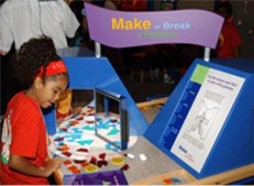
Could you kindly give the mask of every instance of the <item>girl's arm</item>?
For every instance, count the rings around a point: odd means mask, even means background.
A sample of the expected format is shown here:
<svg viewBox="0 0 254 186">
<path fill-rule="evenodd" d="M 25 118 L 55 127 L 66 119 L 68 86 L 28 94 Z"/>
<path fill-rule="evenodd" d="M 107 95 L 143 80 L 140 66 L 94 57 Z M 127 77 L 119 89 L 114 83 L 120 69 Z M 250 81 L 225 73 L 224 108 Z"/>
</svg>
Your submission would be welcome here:
<svg viewBox="0 0 254 186">
<path fill-rule="evenodd" d="M 59 168 L 61 164 L 61 160 L 56 158 L 54 159 L 52 159 L 47 162 L 45 167 L 38 167 L 33 164 L 29 162 L 27 158 L 17 155 L 11 155 L 10 158 L 9 164 L 8 164 L 10 168 L 22 173 L 32 176 L 45 177 L 47 177 L 51 175 L 55 170 Z"/>
</svg>

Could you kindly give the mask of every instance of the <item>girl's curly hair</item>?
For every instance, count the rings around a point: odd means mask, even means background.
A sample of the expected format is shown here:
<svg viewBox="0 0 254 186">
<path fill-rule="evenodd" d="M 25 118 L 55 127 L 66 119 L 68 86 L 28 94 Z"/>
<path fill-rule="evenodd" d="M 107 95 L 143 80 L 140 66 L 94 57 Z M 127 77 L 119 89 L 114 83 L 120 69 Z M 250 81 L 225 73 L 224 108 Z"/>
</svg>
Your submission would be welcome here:
<svg viewBox="0 0 254 186">
<path fill-rule="evenodd" d="M 21 84 L 24 88 L 28 88 L 31 87 L 37 74 L 39 73 L 41 65 L 42 66 L 44 66 L 44 76 L 45 74 L 45 67 L 52 61 L 59 60 L 60 58 L 57 54 L 54 45 L 53 40 L 48 37 L 44 36 L 40 38 L 33 38 L 31 39 L 27 42 L 22 45 L 20 49 L 16 54 L 15 56 L 12 64 L 13 76 L 19 80 Z"/>
</svg>

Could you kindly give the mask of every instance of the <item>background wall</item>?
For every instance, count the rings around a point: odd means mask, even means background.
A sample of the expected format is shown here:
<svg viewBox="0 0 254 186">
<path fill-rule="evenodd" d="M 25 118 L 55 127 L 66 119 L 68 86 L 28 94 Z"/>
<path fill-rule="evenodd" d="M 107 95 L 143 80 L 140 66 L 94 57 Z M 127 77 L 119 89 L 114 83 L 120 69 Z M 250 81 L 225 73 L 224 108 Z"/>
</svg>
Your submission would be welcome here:
<svg viewBox="0 0 254 186">
<path fill-rule="evenodd" d="M 244 58 L 250 58 L 254 59 L 254 18 L 253 14 L 254 10 L 254 1 L 252 0 L 248 0 L 242 1 L 244 0 L 241 0 L 237 1 L 232 1 L 233 9 L 233 15 L 235 23 L 237 24 L 242 38 L 242 46 L 241 57 Z"/>
<path fill-rule="evenodd" d="M 209 1 L 205 1 L 197 0 L 198 1 L 190 0 L 179 0 L 177 3 L 177 8 L 180 9 L 202 9 L 206 10 L 213 11 L 214 3 L 214 1 L 210 0 Z"/>
</svg>

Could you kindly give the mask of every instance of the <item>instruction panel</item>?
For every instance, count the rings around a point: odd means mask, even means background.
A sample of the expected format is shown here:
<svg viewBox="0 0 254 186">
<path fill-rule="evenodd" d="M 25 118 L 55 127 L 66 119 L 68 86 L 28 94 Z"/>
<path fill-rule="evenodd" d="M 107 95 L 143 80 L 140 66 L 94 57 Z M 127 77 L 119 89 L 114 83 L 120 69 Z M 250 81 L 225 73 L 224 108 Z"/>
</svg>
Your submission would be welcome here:
<svg viewBox="0 0 254 186">
<path fill-rule="evenodd" d="M 221 71 L 217 70 L 201 65 L 197 65 L 190 79 L 191 87 L 196 87 L 194 91 L 189 90 L 187 91 L 196 95 L 191 105 L 182 104 L 182 107 L 186 107 L 189 108 L 180 130 L 174 142 L 170 151 L 191 167 L 198 172 L 200 172 L 219 134 L 242 87 L 245 80 L 244 78 Z M 184 100 L 189 99 L 185 96 L 182 97 L 184 104 Z"/>
</svg>

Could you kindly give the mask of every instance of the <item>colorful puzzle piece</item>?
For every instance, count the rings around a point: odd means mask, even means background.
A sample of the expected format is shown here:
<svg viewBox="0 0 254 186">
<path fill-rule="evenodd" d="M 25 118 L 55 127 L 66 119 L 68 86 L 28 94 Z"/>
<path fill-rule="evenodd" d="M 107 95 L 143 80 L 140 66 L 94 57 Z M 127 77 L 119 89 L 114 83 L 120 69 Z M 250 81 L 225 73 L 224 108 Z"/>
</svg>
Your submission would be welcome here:
<svg viewBox="0 0 254 186">
<path fill-rule="evenodd" d="M 129 169 L 129 165 L 127 164 L 125 164 L 122 168 L 121 166 L 121 170 L 126 171 Z"/>
<path fill-rule="evenodd" d="M 82 146 L 87 145 L 91 145 L 92 144 L 94 140 L 80 140 L 82 141 L 78 141 L 76 142 Z"/>
<path fill-rule="evenodd" d="M 97 165 L 90 164 L 85 167 L 84 168 L 85 172 L 91 173 L 96 172 L 99 170 L 99 167 L 95 166 Z"/>
<path fill-rule="evenodd" d="M 113 129 L 108 132 L 107 135 L 115 135 L 119 133 L 120 131 L 116 129 L 113 128 Z"/>
<path fill-rule="evenodd" d="M 163 179 L 163 182 L 168 185 L 173 184 L 173 180 L 169 178 L 165 179 Z"/>
<path fill-rule="evenodd" d="M 79 174 L 82 172 L 76 167 L 78 166 L 73 165 L 67 168 L 74 174 Z"/>
<path fill-rule="evenodd" d="M 111 159 L 111 163 L 114 165 L 123 165 L 125 162 L 125 160 L 123 156 L 117 156 L 119 157 L 114 157 Z"/>
</svg>

